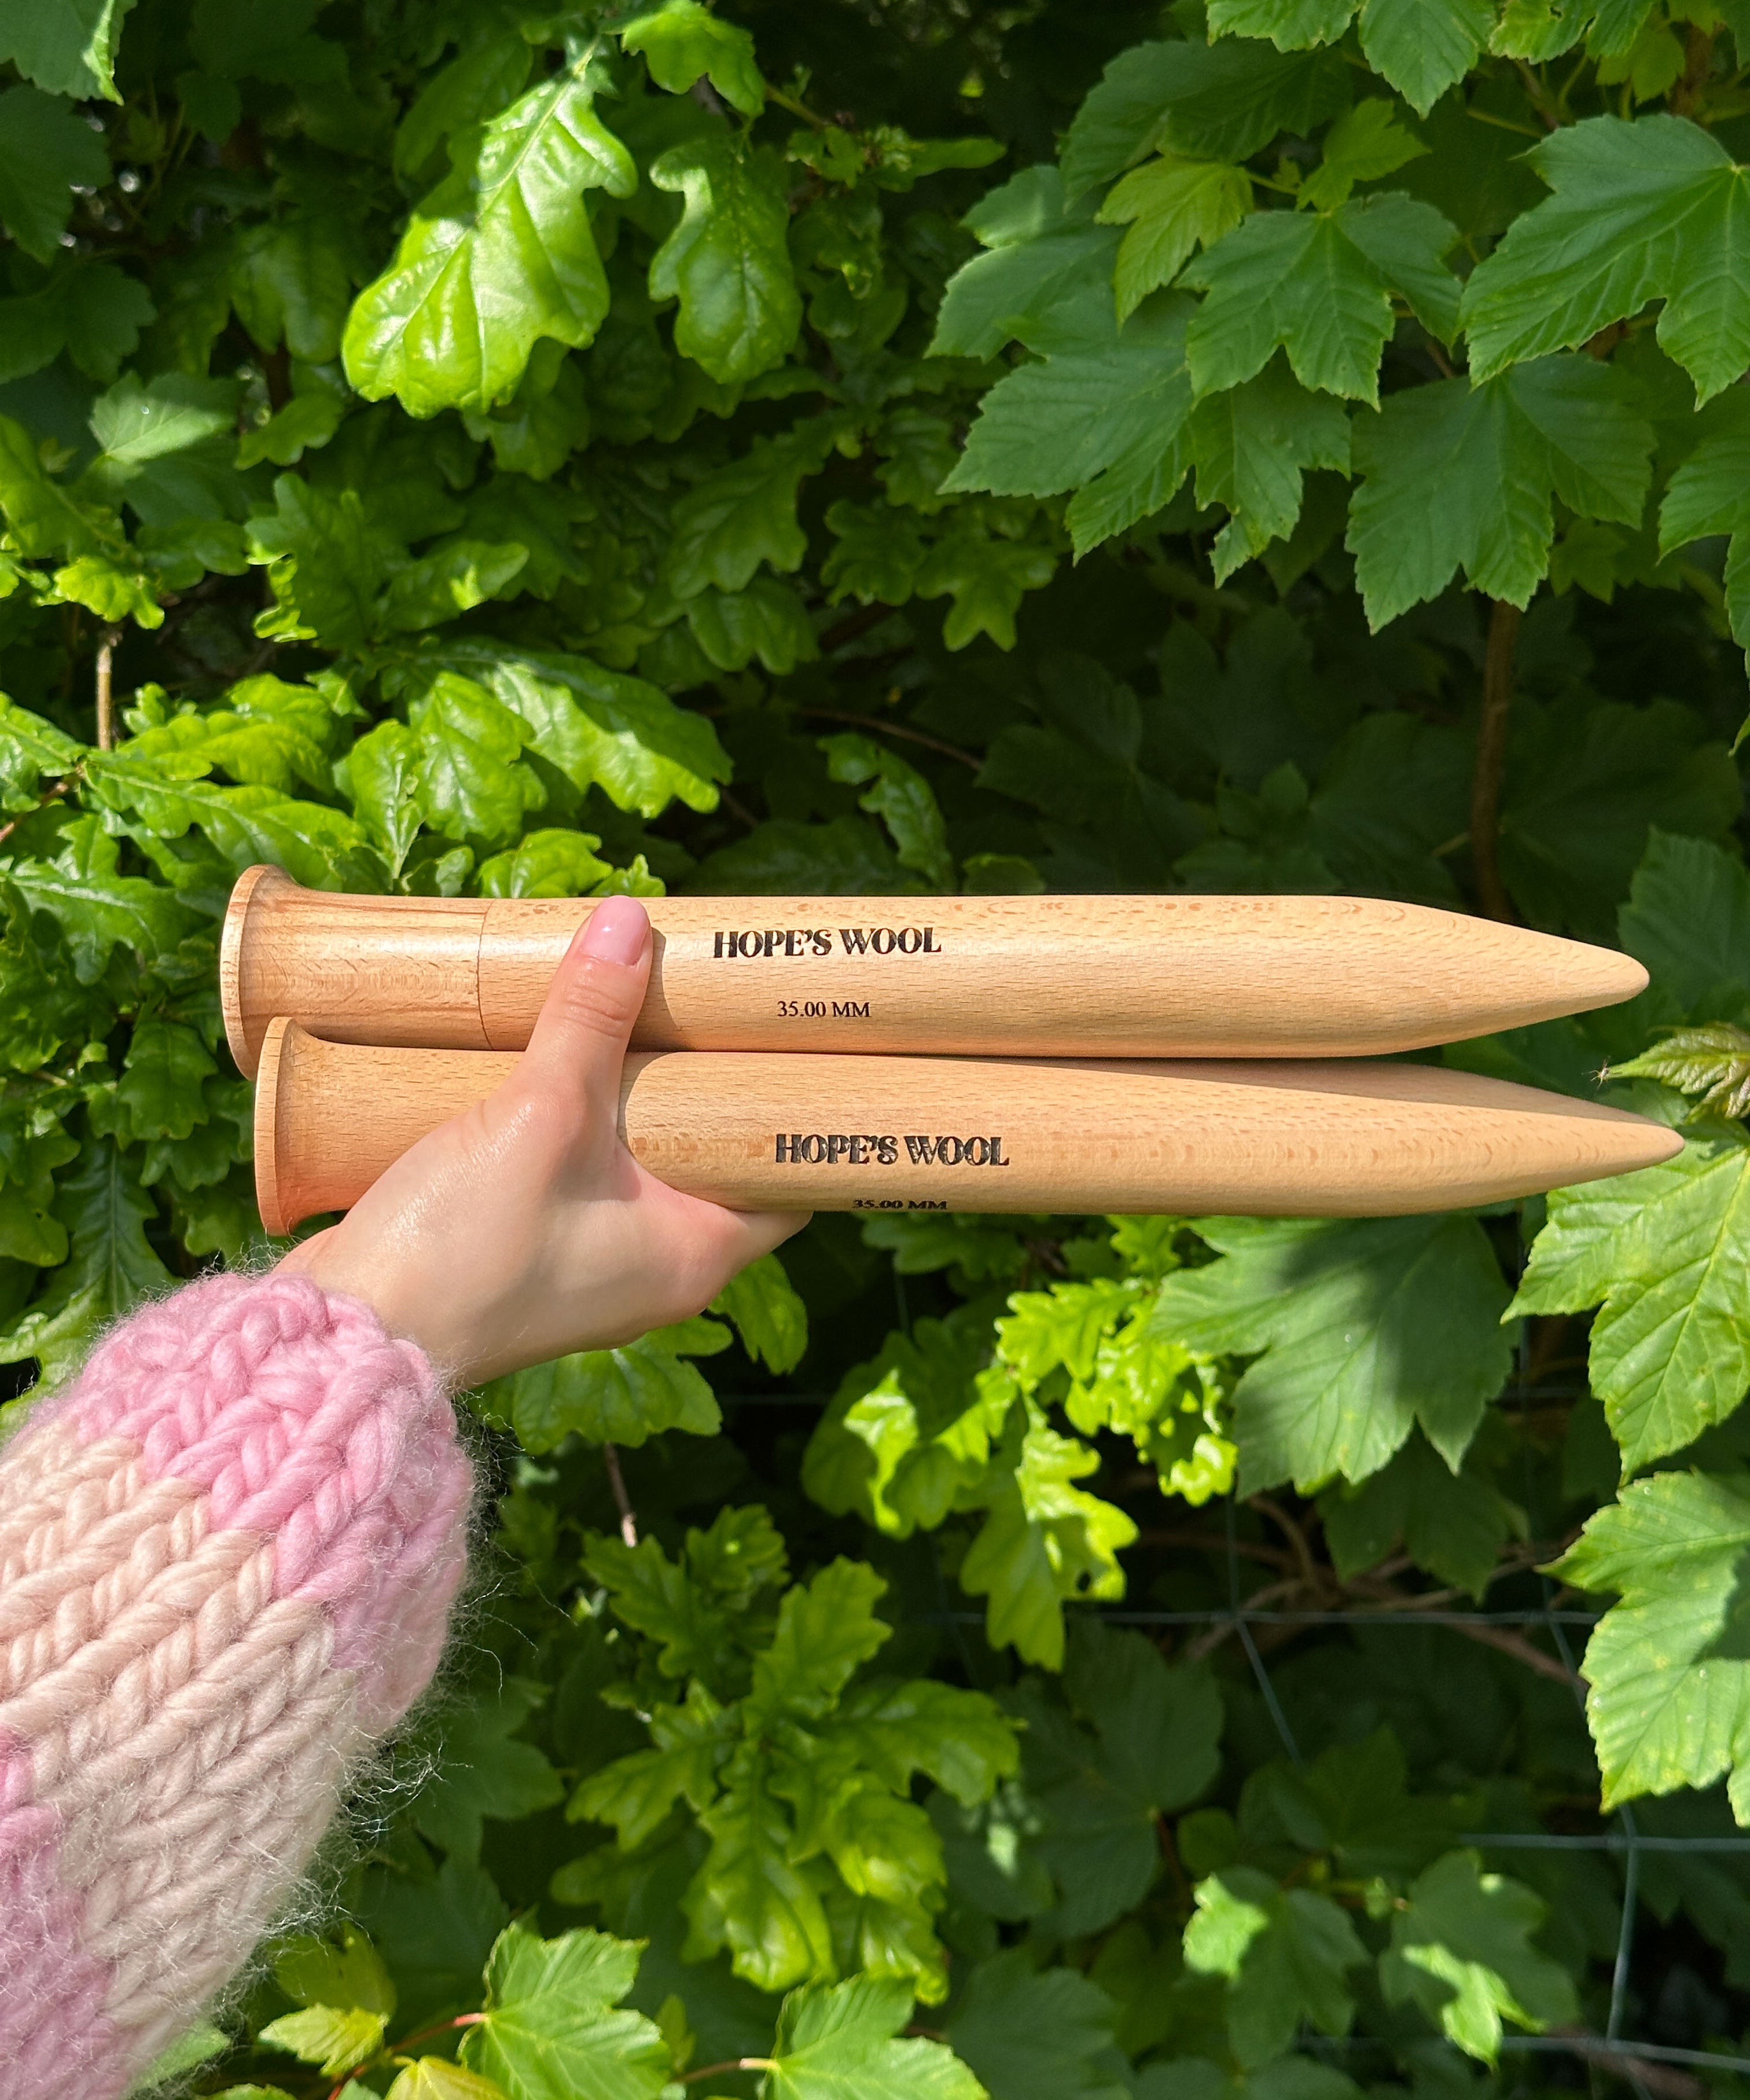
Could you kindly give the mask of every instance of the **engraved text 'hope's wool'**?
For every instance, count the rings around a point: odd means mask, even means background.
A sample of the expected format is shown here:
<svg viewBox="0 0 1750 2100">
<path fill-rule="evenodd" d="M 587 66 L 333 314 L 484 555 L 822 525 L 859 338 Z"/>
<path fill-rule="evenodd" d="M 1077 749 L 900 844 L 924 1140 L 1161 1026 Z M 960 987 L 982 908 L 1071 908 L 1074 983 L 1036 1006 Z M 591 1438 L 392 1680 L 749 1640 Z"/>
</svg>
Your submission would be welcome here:
<svg viewBox="0 0 1750 2100">
<path fill-rule="evenodd" d="M 835 1164 L 891 1166 L 898 1163 L 901 1141 L 911 1165 L 1009 1167 L 1012 1162 L 1003 1154 L 1001 1136 L 917 1135 L 776 1132 L 774 1160 L 779 1164 Z"/>
<path fill-rule="evenodd" d="M 715 959 L 826 956 L 833 951 L 832 929 L 719 929 L 714 933 L 712 955 Z M 848 955 L 938 954 L 943 951 L 933 926 L 839 928 L 842 951 Z"/>
</svg>

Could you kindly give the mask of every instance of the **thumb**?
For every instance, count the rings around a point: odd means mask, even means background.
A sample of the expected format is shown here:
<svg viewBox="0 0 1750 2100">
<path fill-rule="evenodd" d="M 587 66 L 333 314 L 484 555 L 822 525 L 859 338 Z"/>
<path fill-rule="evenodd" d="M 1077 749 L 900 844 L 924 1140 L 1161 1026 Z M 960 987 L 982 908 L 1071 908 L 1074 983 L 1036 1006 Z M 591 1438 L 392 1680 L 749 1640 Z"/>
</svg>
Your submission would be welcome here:
<svg viewBox="0 0 1750 2100">
<path fill-rule="evenodd" d="M 597 905 L 570 945 L 549 987 L 517 1077 L 560 1100 L 582 1096 L 597 1107 L 615 1104 L 626 1045 L 643 1000 L 650 973 L 651 940 L 648 916 L 642 905 L 631 898 L 616 895 Z"/>
</svg>

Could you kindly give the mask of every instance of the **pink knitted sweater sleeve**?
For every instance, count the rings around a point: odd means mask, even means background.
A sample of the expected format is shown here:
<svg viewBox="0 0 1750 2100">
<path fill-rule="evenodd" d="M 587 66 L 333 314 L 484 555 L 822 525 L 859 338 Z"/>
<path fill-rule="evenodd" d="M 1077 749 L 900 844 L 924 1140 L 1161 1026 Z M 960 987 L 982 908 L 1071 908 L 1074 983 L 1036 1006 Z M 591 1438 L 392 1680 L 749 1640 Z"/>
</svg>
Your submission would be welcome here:
<svg viewBox="0 0 1750 2100">
<path fill-rule="evenodd" d="M 243 1963 L 306 1865 L 359 1758 L 401 1716 L 434 1671 L 462 1571 L 471 1478 L 439 1379 L 414 1346 L 390 1339 L 368 1308 L 293 1276 L 202 1282 L 140 1312 L 109 1335 L 66 1395 L 45 1405 L 0 1456 L 0 2059 L 13 2100 L 115 2100 Z"/>
</svg>

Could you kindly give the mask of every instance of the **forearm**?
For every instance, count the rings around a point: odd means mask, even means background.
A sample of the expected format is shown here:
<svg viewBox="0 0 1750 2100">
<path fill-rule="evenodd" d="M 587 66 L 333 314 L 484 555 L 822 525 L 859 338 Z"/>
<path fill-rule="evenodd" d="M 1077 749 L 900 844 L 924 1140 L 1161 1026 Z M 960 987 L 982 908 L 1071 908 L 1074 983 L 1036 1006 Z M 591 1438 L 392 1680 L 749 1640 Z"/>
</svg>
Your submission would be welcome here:
<svg viewBox="0 0 1750 2100">
<path fill-rule="evenodd" d="M 463 1568 L 469 1475 L 439 1380 L 418 1349 L 390 1338 L 364 1306 L 285 1274 L 203 1282 L 138 1314 L 109 1336 L 64 1397 L 46 1404 L 0 1458 L 0 2047 L 21 2100 L 111 2100 L 244 1961 L 304 1869 L 359 1758 L 399 1717 L 431 1677 Z"/>
</svg>

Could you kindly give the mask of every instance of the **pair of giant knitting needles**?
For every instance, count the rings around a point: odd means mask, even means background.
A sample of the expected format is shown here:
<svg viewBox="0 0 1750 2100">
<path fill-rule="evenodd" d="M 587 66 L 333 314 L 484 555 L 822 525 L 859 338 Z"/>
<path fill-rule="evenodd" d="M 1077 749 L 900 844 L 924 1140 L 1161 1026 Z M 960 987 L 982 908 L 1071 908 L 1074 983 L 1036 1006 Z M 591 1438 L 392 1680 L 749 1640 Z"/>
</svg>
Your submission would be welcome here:
<svg viewBox="0 0 1750 2100">
<path fill-rule="evenodd" d="M 1436 1211 L 1507 1198 L 1656 1163 L 1680 1148 L 1664 1126 L 1603 1106 L 1426 1063 L 1387 1061 L 1398 1053 L 1621 1001 L 1644 987 L 1646 973 L 1624 955 L 1441 910 L 1346 897 L 1062 897 L 654 898 L 655 961 L 620 1092 L 620 1131 L 633 1154 L 663 1181 L 734 1208 L 1358 1215 Z M 225 1021 L 240 1068 L 257 1074 L 256 1170 L 262 1218 L 271 1233 L 350 1204 L 418 1137 L 495 1088 L 526 1044 L 553 973 L 592 902 L 366 897 L 306 891 L 275 868 L 253 868 L 237 885 L 220 958 Z"/>
</svg>

